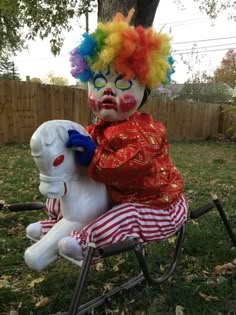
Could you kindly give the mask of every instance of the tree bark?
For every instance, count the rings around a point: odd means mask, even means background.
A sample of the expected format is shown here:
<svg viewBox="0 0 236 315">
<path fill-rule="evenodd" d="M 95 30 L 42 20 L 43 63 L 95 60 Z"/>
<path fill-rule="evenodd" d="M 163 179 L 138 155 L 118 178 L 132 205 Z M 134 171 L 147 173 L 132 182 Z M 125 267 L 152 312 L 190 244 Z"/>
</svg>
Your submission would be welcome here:
<svg viewBox="0 0 236 315">
<path fill-rule="evenodd" d="M 126 17 L 131 8 L 135 8 L 135 12 L 131 22 L 134 26 L 141 25 L 147 27 L 151 26 L 153 22 L 157 8 L 159 4 L 160 0 L 104 0 L 97 0 L 98 4 L 98 21 L 106 22 L 110 21 L 114 17 L 117 12 L 121 12 Z"/>
</svg>

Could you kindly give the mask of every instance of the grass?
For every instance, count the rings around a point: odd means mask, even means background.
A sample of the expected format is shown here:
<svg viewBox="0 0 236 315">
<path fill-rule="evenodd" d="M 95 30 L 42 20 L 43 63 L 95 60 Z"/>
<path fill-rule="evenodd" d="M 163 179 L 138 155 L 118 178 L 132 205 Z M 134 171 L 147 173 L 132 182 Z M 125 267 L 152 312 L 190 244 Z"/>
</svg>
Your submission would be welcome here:
<svg viewBox="0 0 236 315">
<path fill-rule="evenodd" d="M 187 235 L 184 251 L 176 271 L 170 280 L 156 289 L 143 284 L 130 290 L 126 293 L 112 299 L 112 306 L 104 305 L 95 310 L 93 314 L 116 314 L 165 315 L 169 314 L 200 315 L 231 315 L 236 314 L 236 268 L 235 251 L 215 210 L 188 224 Z M 36 310 L 46 313 L 54 313 L 68 310 L 69 305 L 79 271 L 77 267 L 68 262 L 60 260 L 43 272 L 38 273 L 30 270 L 25 264 L 23 258 L 24 249 L 30 244 L 25 235 L 25 228 L 28 224 L 44 217 L 44 211 L 13 213 L 0 210 L 0 314 L 9 314 L 10 310 L 17 310 L 24 315 Z M 185 192 L 189 200 L 191 208 L 210 202 L 212 193 L 216 193 L 221 200 L 234 230 L 236 226 L 236 198 L 235 189 L 236 167 L 236 143 L 204 142 L 181 142 L 171 143 L 171 155 L 185 180 Z M 4 199 L 6 203 L 38 200 L 44 201 L 38 190 L 38 174 L 31 157 L 28 145 L 7 145 L 0 147 L 0 172 L 1 194 L 0 199 Z M 126 254 L 107 259 L 90 273 L 87 288 L 84 296 L 85 300 L 93 297 L 111 287 L 122 279 L 126 279 L 134 275 L 138 267 L 132 254 Z M 149 260 L 154 271 L 162 270 L 168 262 L 173 251 L 172 238 L 170 240 L 149 248 Z"/>
</svg>

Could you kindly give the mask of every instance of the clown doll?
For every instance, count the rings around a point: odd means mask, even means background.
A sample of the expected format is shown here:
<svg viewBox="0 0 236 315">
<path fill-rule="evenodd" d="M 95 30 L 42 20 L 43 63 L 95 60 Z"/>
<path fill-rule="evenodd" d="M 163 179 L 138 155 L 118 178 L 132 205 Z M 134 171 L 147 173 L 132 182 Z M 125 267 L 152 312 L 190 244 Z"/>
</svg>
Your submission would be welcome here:
<svg viewBox="0 0 236 315">
<path fill-rule="evenodd" d="M 143 245 L 150 242 L 164 240 L 176 232 L 187 219 L 188 204 L 183 193 L 183 181 L 169 155 L 169 146 L 165 127 L 159 122 L 153 120 L 151 115 L 137 111 L 145 101 L 150 90 L 168 82 L 170 75 L 173 71 L 170 46 L 170 38 L 165 34 L 156 32 L 151 28 L 145 29 L 141 26 L 135 27 L 129 25 L 133 10 L 126 18 L 119 12 L 112 22 L 106 24 L 100 23 L 93 34 L 85 34 L 82 43 L 72 51 L 71 61 L 73 66 L 72 75 L 83 82 L 88 82 L 89 106 L 98 119 L 97 123 L 87 127 L 91 139 L 83 136 L 76 132 L 71 134 L 67 146 L 75 150 L 82 147 L 84 151 L 76 151 L 77 163 L 87 167 L 88 174 L 95 180 L 105 184 L 113 205 L 109 211 L 79 231 L 73 231 L 70 236 L 61 239 L 58 245 L 59 251 L 68 256 L 78 260 L 82 260 L 88 243 L 93 242 L 97 249 L 124 240 L 129 237 L 136 237 Z"/>
</svg>

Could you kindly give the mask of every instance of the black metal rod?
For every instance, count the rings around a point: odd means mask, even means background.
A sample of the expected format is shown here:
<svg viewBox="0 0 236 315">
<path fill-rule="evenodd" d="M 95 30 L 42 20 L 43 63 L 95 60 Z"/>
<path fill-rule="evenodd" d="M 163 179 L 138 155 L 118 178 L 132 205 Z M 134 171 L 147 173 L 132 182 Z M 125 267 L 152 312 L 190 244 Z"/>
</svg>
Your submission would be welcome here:
<svg viewBox="0 0 236 315">
<path fill-rule="evenodd" d="M 229 235 L 235 248 L 236 248 L 236 237 L 234 233 L 228 220 L 224 210 L 218 198 L 213 198 L 213 201 L 220 215 L 222 220 Z"/>
<path fill-rule="evenodd" d="M 121 291 L 127 290 L 139 284 L 143 281 L 144 281 L 144 276 L 141 274 L 139 274 L 139 275 L 132 278 L 118 287 L 116 287 L 110 290 L 102 295 L 97 297 L 90 301 L 85 304 L 84 304 L 79 307 L 77 315 L 83 315 L 95 308 L 105 303 L 113 296 L 117 294 L 123 292 Z"/>
<path fill-rule="evenodd" d="M 107 257 L 109 256 L 118 254 L 132 249 L 139 243 L 136 238 L 132 237 L 123 241 L 109 245 L 103 248 L 99 248 L 98 252 L 101 258 Z"/>
<path fill-rule="evenodd" d="M 75 289 L 70 305 L 68 313 L 68 315 L 76 315 L 78 311 L 79 305 L 80 304 L 82 295 L 85 285 L 88 275 L 89 269 L 90 271 L 90 266 L 93 255 L 95 248 L 91 246 L 88 246 L 85 255 L 81 269 L 76 285 Z"/>
<path fill-rule="evenodd" d="M 142 246 L 138 245 L 134 248 L 134 251 L 139 262 L 142 271 L 145 278 L 148 282 L 149 284 L 154 285 L 158 285 L 166 281 L 171 276 L 175 269 L 180 256 L 182 251 L 182 247 L 185 237 L 186 227 L 186 223 L 180 228 L 176 246 L 174 255 L 172 263 L 169 266 L 162 276 L 155 278 L 152 277 L 148 269 L 147 263 L 143 253 Z"/>
<path fill-rule="evenodd" d="M 24 211 L 40 210 L 41 209 L 45 207 L 45 204 L 42 202 L 28 202 L 24 203 L 16 203 L 9 205 L 6 206 L 7 209 L 13 212 Z"/>
<path fill-rule="evenodd" d="M 195 209 L 190 212 L 190 219 L 196 219 L 200 216 L 208 212 L 214 208 L 215 207 L 214 203 L 210 203 Z"/>
</svg>

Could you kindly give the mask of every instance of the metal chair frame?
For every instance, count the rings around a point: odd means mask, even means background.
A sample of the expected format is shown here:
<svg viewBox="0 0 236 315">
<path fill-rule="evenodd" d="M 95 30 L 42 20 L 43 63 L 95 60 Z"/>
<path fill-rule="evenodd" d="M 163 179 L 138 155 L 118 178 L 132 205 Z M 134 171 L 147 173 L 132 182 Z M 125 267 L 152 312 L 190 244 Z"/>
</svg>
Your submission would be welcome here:
<svg viewBox="0 0 236 315">
<path fill-rule="evenodd" d="M 110 302 L 111 297 L 118 293 L 129 289 L 145 281 L 149 284 L 154 286 L 159 285 L 168 280 L 175 270 L 183 249 L 184 242 L 187 223 L 188 221 L 197 219 L 197 218 L 215 208 L 217 209 L 229 236 L 235 248 L 236 248 L 236 238 L 225 212 L 218 198 L 214 195 L 212 202 L 191 211 L 189 215 L 188 220 L 179 230 L 177 233 L 177 238 L 174 256 L 170 264 L 163 274 L 157 277 L 151 274 L 145 257 L 144 248 L 135 238 L 128 239 L 122 242 L 108 246 L 97 251 L 96 250 L 95 244 L 91 243 L 88 247 L 82 265 L 75 289 L 68 312 L 64 313 L 56 313 L 59 315 L 81 315 L 86 314 L 93 309 L 107 302 Z M 89 273 L 92 258 L 95 253 L 100 255 L 101 258 L 103 258 L 131 250 L 134 252 L 140 267 L 141 273 L 126 282 L 120 286 L 114 288 L 100 296 L 90 301 L 85 304 L 81 305 L 81 300 Z"/>
</svg>

